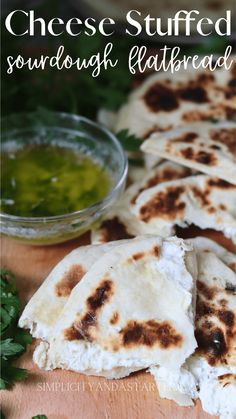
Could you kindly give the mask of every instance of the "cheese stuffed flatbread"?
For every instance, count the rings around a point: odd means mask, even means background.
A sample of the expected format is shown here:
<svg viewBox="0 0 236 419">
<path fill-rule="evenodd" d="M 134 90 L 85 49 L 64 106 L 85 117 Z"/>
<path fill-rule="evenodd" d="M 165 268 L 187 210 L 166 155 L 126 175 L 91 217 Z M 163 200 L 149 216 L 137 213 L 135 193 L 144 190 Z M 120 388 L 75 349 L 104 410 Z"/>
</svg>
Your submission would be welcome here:
<svg viewBox="0 0 236 419">
<path fill-rule="evenodd" d="M 216 176 L 231 183 L 236 184 L 236 123 L 232 122 L 220 122 L 216 123 L 210 122 L 199 122 L 201 123 L 189 124 L 166 132 L 153 134 L 142 146 L 142 150 L 147 153 L 156 155 L 159 158 L 166 158 L 175 162 L 200 171 L 213 176 Z"/>
<path fill-rule="evenodd" d="M 192 243 L 197 253 L 198 270 L 196 315 L 195 326 L 195 334 L 198 343 L 198 347 L 195 352 L 186 362 L 179 372 L 170 373 L 165 368 L 153 367 L 149 369 L 155 378 L 161 397 L 172 399 L 181 405 L 188 406 L 193 404 L 192 399 L 200 398 L 203 409 L 209 413 L 230 419 L 235 418 L 236 406 L 236 304 L 236 256 L 210 240 L 201 237 L 187 241 Z"/>
<path fill-rule="evenodd" d="M 186 246 L 183 240 L 175 238 L 165 239 L 150 236 L 134 239 L 113 248 L 96 262 L 73 290 L 62 312 L 49 343 L 41 343 L 34 356 L 34 360 L 41 368 L 48 369 L 60 368 L 69 369 L 87 374 L 100 375 L 110 378 L 125 376 L 134 371 L 156 364 L 178 369 L 194 350 L 196 346 L 193 330 L 194 315 L 192 302 L 195 289 L 194 279 L 196 272 L 195 256 L 191 246 Z"/>
<path fill-rule="evenodd" d="M 142 223 L 146 225 L 145 233 L 154 233 L 156 229 L 160 232 L 162 229 L 167 234 L 173 231 L 174 226 L 184 227 L 193 224 L 203 229 L 211 228 L 217 231 L 223 232 L 225 236 L 236 242 L 236 186 L 219 179 L 204 175 L 196 175 L 177 180 L 166 182 L 153 187 L 142 192 L 137 198 L 133 206 L 131 206 L 131 211 L 138 219 Z"/>
</svg>

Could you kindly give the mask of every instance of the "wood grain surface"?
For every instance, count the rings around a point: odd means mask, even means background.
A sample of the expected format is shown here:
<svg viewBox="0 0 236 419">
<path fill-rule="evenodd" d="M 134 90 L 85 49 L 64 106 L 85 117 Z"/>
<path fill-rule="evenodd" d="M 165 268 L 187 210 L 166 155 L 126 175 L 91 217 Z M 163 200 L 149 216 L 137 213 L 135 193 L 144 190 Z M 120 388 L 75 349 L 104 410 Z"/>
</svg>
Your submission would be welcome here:
<svg viewBox="0 0 236 419">
<path fill-rule="evenodd" d="M 24 381 L 15 385 L 12 390 L 1 392 L 1 401 L 2 409 L 7 419 L 28 419 L 38 414 L 45 414 L 48 419 L 173 419 L 200 419 L 213 418 L 202 411 L 199 401 L 194 407 L 183 408 L 168 400 L 160 399 L 152 376 L 145 372 L 136 373 L 124 379 L 116 380 L 108 380 L 98 377 L 88 377 L 80 374 L 67 371 L 57 370 L 50 372 L 45 372 L 39 369 L 32 361 L 32 355 L 36 342 L 34 342 L 23 356 L 17 361 L 17 365 L 29 369 L 29 377 Z M 84 236 L 68 243 L 46 247 L 40 246 L 27 246 L 6 238 L 2 238 L 1 257 L 1 266 L 10 269 L 16 276 L 18 288 L 23 307 L 58 261 L 70 251 L 82 244 L 89 243 L 89 234 Z M 236 252 L 235 246 L 228 240 L 223 238 L 220 234 L 208 231 L 200 233 L 208 236 L 223 244 L 230 250 Z M 191 229 L 183 232 L 179 231 L 179 235 L 188 236 L 199 235 L 199 230 Z"/>
</svg>

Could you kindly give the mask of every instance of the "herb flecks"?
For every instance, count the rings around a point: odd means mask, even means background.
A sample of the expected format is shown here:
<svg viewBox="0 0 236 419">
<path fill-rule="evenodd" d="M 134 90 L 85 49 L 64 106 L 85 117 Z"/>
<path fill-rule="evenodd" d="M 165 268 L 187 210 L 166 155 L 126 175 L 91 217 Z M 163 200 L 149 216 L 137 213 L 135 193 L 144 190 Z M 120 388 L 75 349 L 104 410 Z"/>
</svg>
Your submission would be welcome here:
<svg viewBox="0 0 236 419">
<path fill-rule="evenodd" d="M 20 302 L 15 284 L 15 280 L 12 274 L 8 270 L 0 269 L 0 288 L 1 310 L 1 326 L 0 324 L 1 338 L 0 352 L 1 358 L 1 370 L 0 389 L 8 389 L 14 382 L 22 380 L 27 377 L 27 370 L 15 367 L 12 365 L 15 359 L 19 357 L 26 349 L 27 344 L 32 343 L 32 337 L 28 332 L 18 327 L 17 323 L 20 309 Z"/>
</svg>

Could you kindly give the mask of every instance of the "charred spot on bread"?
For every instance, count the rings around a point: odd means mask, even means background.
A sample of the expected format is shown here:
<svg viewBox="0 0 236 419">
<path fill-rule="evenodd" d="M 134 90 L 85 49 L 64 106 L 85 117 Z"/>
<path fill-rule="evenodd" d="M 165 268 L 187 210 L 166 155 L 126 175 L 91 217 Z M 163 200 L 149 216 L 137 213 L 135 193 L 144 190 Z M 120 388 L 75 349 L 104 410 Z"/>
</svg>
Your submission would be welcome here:
<svg viewBox="0 0 236 419">
<path fill-rule="evenodd" d="M 220 204 L 219 207 L 220 210 L 224 211 L 228 210 L 227 209 L 226 205 L 222 204 Z"/>
<path fill-rule="evenodd" d="M 202 86 L 198 85 L 189 85 L 184 88 L 177 89 L 178 95 L 182 100 L 197 103 L 205 103 L 209 101 L 208 96 L 206 91 Z"/>
<path fill-rule="evenodd" d="M 174 90 L 162 84 L 157 82 L 149 87 L 143 98 L 144 101 L 147 107 L 153 112 L 161 112 L 159 111 L 168 112 L 175 110 L 179 107 L 178 98 Z"/>
<path fill-rule="evenodd" d="M 138 261 L 139 260 L 143 258 L 144 256 L 145 258 L 145 252 L 139 252 L 137 253 L 132 255 L 132 260 Z"/>
<path fill-rule="evenodd" d="M 198 321 L 202 318 L 204 317 L 206 321 L 206 316 L 209 316 L 213 314 L 213 311 L 211 305 L 206 303 L 202 299 L 198 298 L 197 299 L 197 305 L 196 320 Z"/>
<path fill-rule="evenodd" d="M 153 218 L 158 217 L 166 219 L 175 219 L 178 214 L 182 214 L 185 208 L 186 204 L 180 200 L 181 196 L 185 190 L 181 185 L 177 187 L 168 187 L 166 191 L 161 191 L 154 195 L 146 204 L 141 207 L 140 212 L 140 216 L 141 220 L 145 222 L 149 222 Z"/>
<path fill-rule="evenodd" d="M 209 101 L 206 89 L 201 85 L 206 82 L 206 78 L 202 74 L 202 79 L 200 79 L 196 82 L 192 81 L 185 85 L 176 89 L 171 88 L 167 83 L 163 83 L 157 82 L 149 87 L 143 97 L 144 102 L 149 109 L 153 112 L 170 112 L 178 109 L 180 100 L 187 101 L 199 104 L 200 103 L 205 103 L 209 102 Z M 211 76 L 207 76 L 207 81 L 212 81 Z"/>
<path fill-rule="evenodd" d="M 235 320 L 235 316 L 233 312 L 229 310 L 218 310 L 218 315 L 221 322 L 226 323 L 224 324 L 230 327 L 233 327 Z"/>
<path fill-rule="evenodd" d="M 226 291 L 235 295 L 236 295 L 236 286 L 235 284 L 227 283 L 225 289 Z"/>
<path fill-rule="evenodd" d="M 159 322 L 152 320 L 142 322 L 133 320 L 128 322 L 126 326 L 119 332 L 122 336 L 123 345 L 128 348 L 131 348 L 138 345 L 142 345 L 150 347 L 157 345 L 164 349 L 168 349 L 172 347 L 177 347 L 182 346 L 183 338 L 168 321 Z"/>
<path fill-rule="evenodd" d="M 217 178 L 210 178 L 207 182 L 207 184 L 210 188 L 215 187 L 221 189 L 236 189 L 236 185 L 234 185 L 224 180 Z"/>
<path fill-rule="evenodd" d="M 76 320 L 70 328 L 65 330 L 64 335 L 67 340 L 71 340 L 84 339 L 89 341 L 93 341 L 93 330 L 97 327 L 97 322 L 98 314 L 103 305 L 107 303 L 110 299 L 113 294 L 113 282 L 107 278 L 102 280 L 100 284 L 94 291 L 91 296 L 88 297 L 86 301 L 87 308 L 87 312 L 81 316 L 76 319 Z M 77 335 L 74 329 L 78 331 Z"/>
<path fill-rule="evenodd" d="M 138 252 L 133 255 L 132 256 L 132 260 L 138 261 L 146 256 L 153 256 L 159 258 L 160 254 L 160 248 L 158 246 L 154 246 L 153 248 L 145 252 Z"/>
<path fill-rule="evenodd" d="M 194 132 L 186 132 L 188 133 L 183 133 L 182 135 L 178 137 L 171 141 L 176 143 L 180 142 L 189 143 L 193 143 L 195 139 L 199 138 L 198 137 L 198 134 Z"/>
<path fill-rule="evenodd" d="M 126 225 L 116 216 L 111 219 L 103 221 L 100 227 L 102 231 L 103 242 L 107 242 L 119 240 L 124 239 L 129 239 L 134 238 L 134 236 L 128 233 Z"/>
<path fill-rule="evenodd" d="M 211 149 L 216 150 L 221 150 L 221 147 L 213 144 L 213 145 L 210 146 Z"/>
<path fill-rule="evenodd" d="M 210 130 L 210 135 L 211 139 L 215 141 L 226 145 L 230 153 L 236 158 L 236 128 L 224 128 L 220 129 Z"/>
<path fill-rule="evenodd" d="M 228 83 L 228 86 L 231 88 L 236 88 L 236 78 L 231 79 Z"/>
<path fill-rule="evenodd" d="M 113 325 L 117 323 L 119 319 L 119 314 L 116 310 L 116 312 L 114 312 L 110 320 L 110 323 Z"/>
<path fill-rule="evenodd" d="M 221 306 L 225 308 L 228 304 L 228 301 L 225 299 L 223 298 L 218 301 L 218 302 Z"/>
<path fill-rule="evenodd" d="M 196 329 L 195 333 L 198 344 L 197 352 L 199 352 L 207 361 L 211 365 L 215 365 L 219 363 L 225 364 L 231 361 L 234 357 L 234 344 L 236 337 L 236 325 L 234 312 L 229 308 L 228 303 L 227 290 L 216 286 L 207 286 L 204 282 L 197 280 L 197 286 L 198 294 L 196 308 Z"/>
<path fill-rule="evenodd" d="M 71 341 L 76 340 L 83 340 L 84 338 L 80 332 L 75 326 L 74 323 L 72 326 L 64 330 L 64 336 L 65 340 Z"/>
<path fill-rule="evenodd" d="M 192 147 L 188 147 L 180 151 L 183 157 L 189 160 L 192 160 L 202 164 L 212 165 L 216 164 L 217 160 L 217 159 L 214 153 L 209 152 L 202 150 L 195 151 Z"/>
<path fill-rule="evenodd" d="M 192 186 L 191 189 L 195 198 L 196 198 L 201 202 L 202 206 L 209 206 L 210 204 L 210 200 L 209 202 L 208 196 L 209 192 L 204 191 L 199 188 L 196 186 Z"/>
<path fill-rule="evenodd" d="M 99 309 L 109 300 L 113 293 L 113 282 L 110 280 L 104 279 L 101 283 L 90 297 L 88 297 L 87 302 L 88 309 L 92 311 L 96 311 Z"/>
<path fill-rule="evenodd" d="M 202 121 L 208 119 L 208 115 L 207 115 L 202 112 L 195 110 L 191 110 L 193 111 L 184 112 L 182 116 L 182 120 L 185 122 L 189 123 L 190 122 Z"/>
<path fill-rule="evenodd" d="M 202 295 L 208 300 L 212 300 L 214 298 L 215 294 L 217 291 L 217 289 L 206 285 L 205 283 L 199 280 L 197 280 L 197 286 L 198 292 Z"/>
<path fill-rule="evenodd" d="M 236 110 L 233 106 L 227 105 L 225 105 L 224 108 L 225 113 L 226 117 L 226 119 L 231 120 L 235 120 L 236 118 Z"/>
<path fill-rule="evenodd" d="M 75 264 L 70 267 L 70 268 L 65 274 L 61 280 L 55 285 L 55 292 L 58 297 L 68 297 L 73 289 L 85 274 L 86 272 L 81 264 Z"/>
<path fill-rule="evenodd" d="M 197 353 L 198 352 L 202 353 L 207 360 L 210 365 L 215 365 L 224 358 L 227 352 L 227 347 L 225 341 L 224 334 L 220 328 L 214 327 L 216 328 L 210 328 L 210 330 L 196 329 L 195 334 L 198 345 Z"/>
<path fill-rule="evenodd" d="M 154 256 L 159 258 L 160 254 L 160 247 L 158 246 L 154 246 L 151 252 Z"/>
</svg>

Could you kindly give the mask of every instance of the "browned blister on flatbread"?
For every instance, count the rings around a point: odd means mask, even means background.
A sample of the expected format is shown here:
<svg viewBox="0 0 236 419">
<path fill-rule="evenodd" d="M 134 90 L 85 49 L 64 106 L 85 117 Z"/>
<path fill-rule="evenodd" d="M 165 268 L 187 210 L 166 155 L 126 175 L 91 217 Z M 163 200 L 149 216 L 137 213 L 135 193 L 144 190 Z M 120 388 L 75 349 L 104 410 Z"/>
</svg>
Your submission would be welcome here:
<svg viewBox="0 0 236 419">
<path fill-rule="evenodd" d="M 196 312 L 196 337 L 198 344 L 198 348 L 197 353 L 205 358 L 210 365 L 214 366 L 218 364 L 223 365 L 232 365 L 236 366 L 236 311 L 236 303 L 231 307 L 230 301 L 236 298 L 236 284 L 225 284 L 225 288 L 221 288 L 218 286 L 208 286 L 199 280 L 197 283 L 197 288 L 198 292 Z"/>
<path fill-rule="evenodd" d="M 235 269 L 236 255 L 231 254 L 223 249 L 221 250 L 218 245 L 213 246 L 210 244 L 207 248 L 207 240 L 204 250 L 204 244 L 205 240 L 198 238 L 200 245 L 196 242 L 198 250 L 198 260 L 199 270 L 197 284 L 197 294 L 196 317 L 195 321 L 196 329 L 195 333 L 198 343 L 197 355 L 203 357 L 212 366 L 223 365 L 236 367 L 236 280 Z M 195 240 L 192 240 L 193 245 Z"/>
<path fill-rule="evenodd" d="M 179 127 L 174 130 L 159 134 L 154 134 L 143 144 L 142 149 L 147 153 L 151 153 L 155 155 L 159 158 L 167 158 L 175 162 L 200 171 L 210 175 L 216 176 L 236 185 L 236 122 L 220 122 L 216 123 L 208 121 L 209 122 L 191 124 L 188 126 Z"/>
<path fill-rule="evenodd" d="M 117 118 L 116 130 L 126 129 L 140 138 L 145 139 L 152 133 L 156 132 L 159 133 L 187 124 L 199 121 L 206 121 L 210 119 L 231 120 L 236 120 L 236 103 L 235 70 L 236 65 L 235 61 L 229 70 L 222 68 L 212 72 L 206 69 L 180 71 L 174 74 L 167 72 L 160 72 L 151 76 L 147 79 L 133 92 L 129 96 L 128 103 L 121 108 Z"/>
<path fill-rule="evenodd" d="M 128 228 L 122 220 L 116 215 L 115 215 L 108 219 L 104 219 L 100 225 L 101 242 L 104 243 L 109 242 L 113 240 L 129 239 L 134 237 L 133 235 L 128 232 Z"/>
<path fill-rule="evenodd" d="M 139 222 L 136 216 L 135 218 L 130 211 L 130 207 L 135 204 L 138 197 L 142 192 L 150 188 L 167 181 L 184 178 L 189 176 L 194 173 L 191 169 L 168 161 L 164 161 L 155 168 L 151 170 L 144 176 L 142 180 L 131 185 L 126 191 L 118 204 L 103 220 L 98 228 L 93 230 L 92 235 L 92 243 L 104 243 L 113 240 L 128 239 L 141 234 L 145 234 L 145 224 Z M 156 233 L 165 236 L 161 230 Z"/>
<path fill-rule="evenodd" d="M 184 227 L 193 224 L 203 229 L 210 228 L 222 232 L 234 241 L 236 240 L 236 185 L 231 184 L 223 180 L 205 175 L 196 175 L 181 179 L 164 183 L 143 191 L 137 198 L 135 204 L 131 206 L 131 210 L 136 217 L 146 226 L 146 233 L 151 233 L 163 230 L 167 234 L 176 226 Z"/>
<path fill-rule="evenodd" d="M 58 283 L 55 284 L 55 293 L 57 297 L 68 297 L 70 294 L 72 290 L 82 278 L 85 274 L 86 272 L 82 265 L 80 264 L 73 264 L 65 273 Z"/>
</svg>

